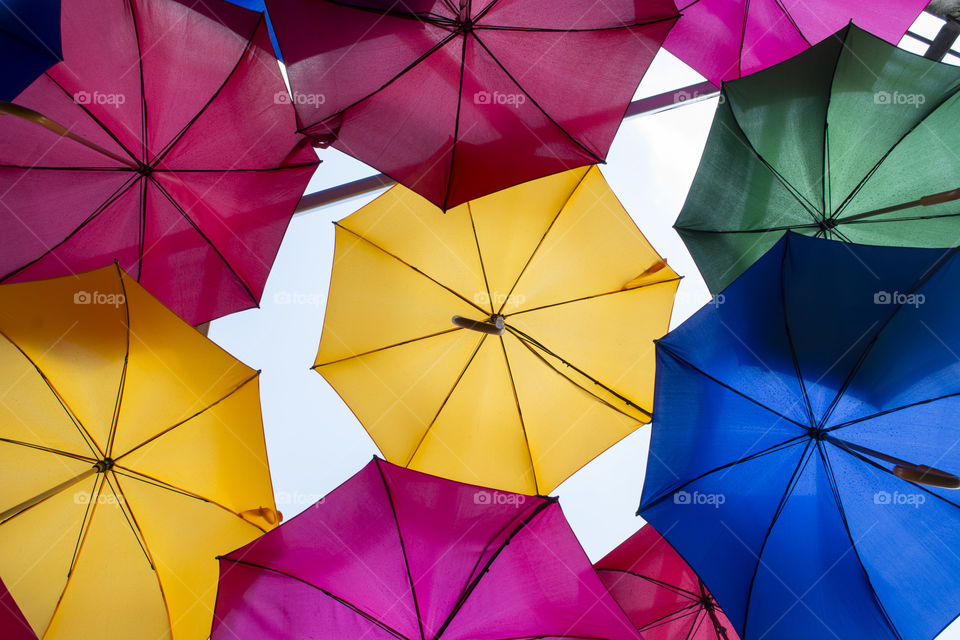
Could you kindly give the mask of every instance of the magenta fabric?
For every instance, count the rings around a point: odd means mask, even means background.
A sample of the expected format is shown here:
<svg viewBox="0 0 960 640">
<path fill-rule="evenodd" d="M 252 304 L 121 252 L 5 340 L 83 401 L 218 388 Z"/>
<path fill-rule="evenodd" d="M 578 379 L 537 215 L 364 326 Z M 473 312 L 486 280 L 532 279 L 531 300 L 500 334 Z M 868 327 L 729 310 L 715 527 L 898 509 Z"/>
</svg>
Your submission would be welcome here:
<svg viewBox="0 0 960 640">
<path fill-rule="evenodd" d="M 37 640 L 37 637 L 2 581 L 0 581 L 0 637 L 4 640 Z"/>
<path fill-rule="evenodd" d="M 739 640 L 739 636 L 700 579 L 668 542 L 662 538 L 652 526 L 646 525 L 594 565 L 601 580 L 643 635 L 646 640 Z"/>
<path fill-rule="evenodd" d="M 834 33 L 852 21 L 858 26 L 896 45 L 927 4 L 927 0 L 746 0 L 678 0 L 682 17 L 666 39 L 664 47 L 717 86 L 723 81 L 735 79 L 766 68 L 790 58 Z"/>
<path fill-rule="evenodd" d="M 220 559 L 221 576 L 211 640 L 322 638 L 326 640 L 395 639 L 493 640 L 507 638 L 603 638 L 609 640 L 637 640 L 641 637 L 601 584 L 555 500 L 489 490 L 434 477 L 376 459 L 311 508 L 261 538 Z"/>
<path fill-rule="evenodd" d="M 3 115 L 0 144 L 0 283 L 61 276 L 103 266 L 115 261 L 167 306 L 193 325 L 257 305 L 289 220 L 318 162 L 308 140 L 296 132 L 296 120 L 270 43 L 264 16 L 220 0 L 197 3 L 172 0 L 62 0 L 64 60 L 27 88 L 15 101 L 50 118 L 108 152 L 104 154 L 24 119 Z"/>
<path fill-rule="evenodd" d="M 321 146 L 330 144 L 372 166 L 445 209 L 522 182 L 603 160 L 638 84 L 678 15 L 673 0 L 605 0 L 551 0 L 548 5 L 539 0 L 379 0 L 266 0 L 288 70 L 300 127 Z"/>
</svg>

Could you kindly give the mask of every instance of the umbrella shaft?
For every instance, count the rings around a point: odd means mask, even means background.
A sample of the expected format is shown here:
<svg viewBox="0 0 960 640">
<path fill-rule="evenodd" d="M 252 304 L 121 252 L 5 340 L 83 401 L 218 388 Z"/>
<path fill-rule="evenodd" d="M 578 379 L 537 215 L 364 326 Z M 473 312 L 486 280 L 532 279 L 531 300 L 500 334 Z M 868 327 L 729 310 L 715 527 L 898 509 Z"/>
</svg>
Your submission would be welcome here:
<svg viewBox="0 0 960 640">
<path fill-rule="evenodd" d="M 95 474 L 98 472 L 98 467 L 94 466 L 86 471 L 62 483 L 1 513 L 0 514 L 0 524 L 1 524 L 45 500 Z"/>
<path fill-rule="evenodd" d="M 837 223 L 845 223 L 913 207 L 920 206 L 930 206 L 960 199 L 960 188 L 926 196 L 917 200 L 870 211 L 838 219 Z"/>
</svg>

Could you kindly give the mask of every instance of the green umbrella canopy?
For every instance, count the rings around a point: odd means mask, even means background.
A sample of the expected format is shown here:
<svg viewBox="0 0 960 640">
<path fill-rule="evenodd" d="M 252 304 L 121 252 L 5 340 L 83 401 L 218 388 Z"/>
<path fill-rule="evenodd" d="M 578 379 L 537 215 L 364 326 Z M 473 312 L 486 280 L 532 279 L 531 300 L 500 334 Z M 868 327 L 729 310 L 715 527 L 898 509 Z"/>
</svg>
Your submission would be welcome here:
<svg viewBox="0 0 960 640">
<path fill-rule="evenodd" d="M 723 85 L 720 100 L 701 163 L 676 226 L 713 293 L 719 292 L 769 249 L 786 230 L 863 244 L 923 247 L 946 247 L 960 244 L 960 68 L 931 61 L 895 47 L 851 24 L 807 51 L 776 66 Z"/>
</svg>

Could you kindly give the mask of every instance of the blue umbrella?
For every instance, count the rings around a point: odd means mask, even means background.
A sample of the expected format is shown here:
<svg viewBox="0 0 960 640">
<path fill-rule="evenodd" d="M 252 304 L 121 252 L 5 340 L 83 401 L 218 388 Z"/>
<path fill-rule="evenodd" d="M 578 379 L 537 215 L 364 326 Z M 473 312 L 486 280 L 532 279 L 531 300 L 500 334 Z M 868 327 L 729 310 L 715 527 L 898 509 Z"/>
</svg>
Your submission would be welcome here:
<svg viewBox="0 0 960 640">
<path fill-rule="evenodd" d="M 0 57 L 3 69 L 0 73 L 0 101 L 11 101 L 32 82 L 54 64 L 62 59 L 60 36 L 60 0 L 0 0 Z"/>
<path fill-rule="evenodd" d="M 700 574 L 743 639 L 932 639 L 960 612 L 960 493 L 949 489 L 960 482 L 960 375 L 960 261 L 957 250 L 890 248 L 855 245 L 788 234 L 719 296 L 659 342 L 651 448 L 640 511 Z"/>
<path fill-rule="evenodd" d="M 256 11 L 261 12 L 266 14 L 265 1 L 263 0 L 227 0 L 235 4 Z M 279 45 L 276 39 L 273 26 L 267 14 L 267 22 L 271 41 L 276 55 L 278 59 L 282 60 Z"/>
</svg>

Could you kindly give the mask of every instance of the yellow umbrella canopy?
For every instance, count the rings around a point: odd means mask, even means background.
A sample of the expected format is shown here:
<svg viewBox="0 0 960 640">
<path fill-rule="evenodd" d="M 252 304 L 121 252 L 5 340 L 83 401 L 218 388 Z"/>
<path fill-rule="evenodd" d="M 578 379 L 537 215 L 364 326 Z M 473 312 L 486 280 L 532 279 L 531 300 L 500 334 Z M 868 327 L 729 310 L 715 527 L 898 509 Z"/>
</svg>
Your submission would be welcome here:
<svg viewBox="0 0 960 640">
<path fill-rule="evenodd" d="M 210 629 L 218 575 L 216 556 L 243 545 L 275 526 L 279 516 L 275 511 L 259 408 L 258 374 L 226 353 L 164 307 L 118 267 L 112 266 L 76 276 L 0 287 L 0 545 L 0 575 L 35 632 L 44 639 L 109 638 L 206 638 Z"/>
<path fill-rule="evenodd" d="M 424 199 L 399 185 L 337 224 L 334 266 L 324 326 L 315 366 L 350 407 L 389 461 L 456 480 L 517 492 L 546 494 L 595 456 L 650 420 L 654 378 L 654 340 L 666 332 L 679 278 L 648 243 L 594 166 L 535 180 L 470 202 L 444 213 Z"/>
</svg>

